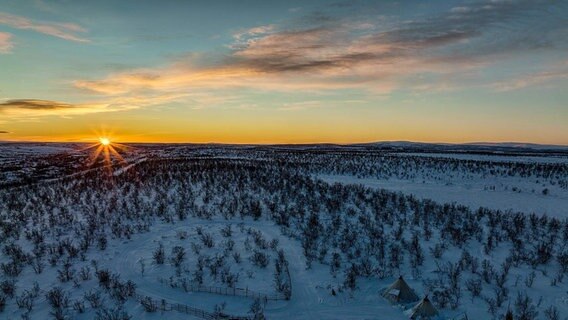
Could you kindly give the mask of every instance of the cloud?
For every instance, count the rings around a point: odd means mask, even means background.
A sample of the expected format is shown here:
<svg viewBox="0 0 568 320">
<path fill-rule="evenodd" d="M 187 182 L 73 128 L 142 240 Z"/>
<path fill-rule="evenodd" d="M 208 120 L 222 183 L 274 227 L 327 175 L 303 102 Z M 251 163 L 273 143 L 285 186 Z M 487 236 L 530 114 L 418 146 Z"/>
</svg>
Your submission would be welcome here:
<svg viewBox="0 0 568 320">
<path fill-rule="evenodd" d="M 497 91 L 501 92 L 517 90 L 536 85 L 548 84 L 553 83 L 559 81 L 564 81 L 568 80 L 568 69 L 559 70 L 539 72 L 535 73 L 530 73 L 525 75 L 519 76 L 510 80 L 502 81 L 492 84 L 492 87 Z"/>
<path fill-rule="evenodd" d="M 70 116 L 87 114 L 112 111 L 117 111 L 117 109 L 112 107 L 108 104 L 103 103 L 93 104 L 72 104 L 54 101 L 33 99 L 17 99 L 13 100 L 8 100 L 0 103 L 0 112 L 5 118 L 16 119 L 26 119 L 47 116 Z"/>
<path fill-rule="evenodd" d="M 121 111 L 136 108 L 136 106 L 130 105 L 113 104 L 104 102 L 98 103 L 92 103 L 72 104 L 47 100 L 25 99 L 19 100 L 10 100 L 0 103 L 0 113 L 7 118 L 16 119 L 22 119 L 35 118 L 47 116 L 64 116 L 64 117 L 81 115 L 104 112 Z"/>
<path fill-rule="evenodd" d="M 233 53 L 233 64 L 241 65 L 260 72 L 274 73 L 281 72 L 323 72 L 334 71 L 338 73 L 348 74 L 360 67 L 377 67 L 384 70 L 390 65 L 419 60 L 429 60 L 426 50 L 459 42 L 476 37 L 476 33 L 456 30 L 451 30 L 438 33 L 405 36 L 401 30 L 368 34 L 360 36 L 353 36 L 359 30 L 353 25 L 348 26 L 343 25 L 335 27 L 323 27 L 294 31 L 285 31 L 250 40 Z M 429 59 L 431 63 L 435 59 Z M 381 76 L 380 71 L 377 76 Z"/>
<path fill-rule="evenodd" d="M 363 23 L 366 27 L 361 30 L 357 25 L 361 25 L 360 20 L 332 17 L 318 12 L 305 18 L 313 24 L 311 28 L 295 29 L 293 25 L 290 29 L 251 37 L 246 41 L 240 41 L 240 45 L 234 53 L 234 57 L 243 58 L 240 62 L 257 70 L 271 72 L 301 71 L 310 72 L 334 69 L 338 70 L 357 67 L 363 65 L 382 68 L 387 64 L 400 64 L 404 67 L 405 62 L 421 60 L 437 71 L 434 61 L 446 61 L 457 66 L 458 73 L 464 61 L 492 62 L 497 60 L 498 56 L 510 58 L 535 49 L 566 49 L 568 45 L 565 16 L 568 12 L 568 5 L 560 3 L 552 4 L 539 1 L 522 1 L 482 1 L 472 2 L 466 7 L 457 7 L 445 12 L 398 23 L 371 26 L 367 23 Z M 320 17 L 314 20 L 314 15 Z"/>
<path fill-rule="evenodd" d="M 10 100 L 0 103 L 0 110 L 5 109 L 16 109 L 39 110 L 50 110 L 67 109 L 74 108 L 74 105 L 47 100 L 25 99 L 18 99 L 16 100 Z"/>
<path fill-rule="evenodd" d="M 0 54 L 6 54 L 10 53 L 13 47 L 12 39 L 12 35 L 10 33 L 0 32 Z"/>
<path fill-rule="evenodd" d="M 189 95 L 186 94 L 149 94 L 145 95 L 134 95 L 117 97 L 98 101 L 79 103 L 75 104 L 55 101 L 34 99 L 17 99 L 0 102 L 0 114 L 6 118 L 19 120 L 32 119 L 49 116 L 70 117 L 97 113 L 125 111 L 164 104 L 177 101 Z"/>
<path fill-rule="evenodd" d="M 299 111 L 308 109 L 321 108 L 323 104 L 321 101 L 301 101 L 303 102 L 285 103 L 280 107 L 279 106 L 278 110 L 283 111 Z"/>
<path fill-rule="evenodd" d="M 364 88 L 379 93 L 388 93 L 396 88 L 396 79 L 410 74 L 422 72 L 435 72 L 444 73 L 454 68 L 469 68 L 474 63 L 466 60 L 438 59 L 415 54 L 419 51 L 460 41 L 475 35 L 459 32 L 453 32 L 441 35 L 434 35 L 415 42 L 394 41 L 385 34 L 373 34 L 353 37 L 353 33 L 361 30 L 360 28 L 342 26 L 278 32 L 267 31 L 242 33 L 232 45 L 233 51 L 218 64 L 201 68 L 194 63 L 175 63 L 163 68 L 138 70 L 113 74 L 105 79 L 95 80 L 79 80 L 74 83 L 77 88 L 108 95 L 118 95 L 149 90 L 171 92 L 196 89 L 230 87 L 237 88 L 248 87 L 257 89 L 282 91 L 301 90 L 307 91 L 337 89 Z"/>
<path fill-rule="evenodd" d="M 227 87 L 241 88 L 248 87 L 265 90 L 287 91 L 294 90 L 317 90 L 359 88 L 363 86 L 372 87 L 372 91 L 382 93 L 390 92 L 395 88 L 394 77 L 420 72 L 444 72 L 460 64 L 456 61 L 447 62 L 442 59 L 432 59 L 415 55 L 415 51 L 434 47 L 460 41 L 473 35 L 459 32 L 431 36 L 415 43 L 402 43 L 388 39 L 386 35 L 376 34 L 353 37 L 352 32 L 357 32 L 361 29 L 353 24 L 348 27 L 344 26 L 273 32 L 271 28 L 262 28 L 239 34 L 231 47 L 233 51 L 218 64 L 202 67 L 192 62 L 186 63 L 177 62 L 167 67 L 155 69 L 144 69 L 113 74 L 105 79 L 95 80 L 79 80 L 74 83 L 77 88 L 108 95 L 117 95 L 150 90 L 172 92 L 179 90 Z M 462 66 L 467 67 L 469 62 L 464 60 Z"/>
<path fill-rule="evenodd" d="M 36 21 L 23 17 L 0 12 L 0 25 L 6 25 L 13 28 L 25 30 L 30 30 L 44 34 L 75 42 L 91 42 L 88 39 L 78 36 L 77 33 L 83 33 L 87 31 L 84 28 L 76 24 L 72 23 L 44 22 Z"/>
<path fill-rule="evenodd" d="M 77 88 L 106 95 L 116 96 L 149 91 L 170 93 L 222 88 L 247 88 L 278 91 L 359 89 L 381 94 L 404 88 L 408 90 L 438 87 L 448 89 L 461 83 L 471 85 L 473 81 L 459 81 L 462 76 L 472 74 L 471 70 L 477 70 L 538 50 L 562 50 L 568 46 L 564 16 L 568 6 L 561 3 L 550 4 L 539 1 L 474 1 L 447 11 L 406 21 L 391 21 L 364 19 L 359 16 L 330 16 L 318 11 L 307 14 L 300 23 L 260 26 L 236 33 L 229 47 L 231 51 L 211 64 L 201 64 L 191 58 L 184 62 L 177 60 L 164 67 L 149 69 L 141 69 L 111 74 L 101 79 L 82 79 L 74 83 Z M 439 81 L 439 87 L 429 81 L 433 79 Z"/>
<path fill-rule="evenodd" d="M 0 134 L 8 134 L 11 132 L 5 131 L 0 130 Z"/>
<path fill-rule="evenodd" d="M 233 36 L 236 40 L 240 40 L 247 37 L 256 36 L 270 33 L 275 30 L 275 25 L 262 25 L 264 26 L 259 26 L 235 33 Z"/>
</svg>

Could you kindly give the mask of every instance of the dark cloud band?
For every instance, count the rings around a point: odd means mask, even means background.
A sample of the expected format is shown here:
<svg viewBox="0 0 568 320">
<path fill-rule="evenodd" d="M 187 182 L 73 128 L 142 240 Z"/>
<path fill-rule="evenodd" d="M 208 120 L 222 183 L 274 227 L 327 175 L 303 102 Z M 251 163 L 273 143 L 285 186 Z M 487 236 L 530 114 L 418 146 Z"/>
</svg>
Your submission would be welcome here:
<svg viewBox="0 0 568 320">
<path fill-rule="evenodd" d="M 27 99 L 17 99 L 15 100 L 9 100 L 0 104 L 0 110 L 5 109 L 17 109 L 40 110 L 53 110 L 68 109 L 76 107 L 70 104 L 52 101 L 47 100 Z"/>
</svg>

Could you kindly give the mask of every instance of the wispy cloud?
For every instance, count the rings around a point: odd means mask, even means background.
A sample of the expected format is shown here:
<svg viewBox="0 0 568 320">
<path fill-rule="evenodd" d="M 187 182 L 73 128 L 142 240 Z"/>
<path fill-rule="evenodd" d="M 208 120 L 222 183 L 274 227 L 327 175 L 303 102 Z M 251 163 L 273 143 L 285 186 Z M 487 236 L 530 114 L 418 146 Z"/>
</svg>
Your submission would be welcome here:
<svg viewBox="0 0 568 320">
<path fill-rule="evenodd" d="M 87 39 L 76 34 L 86 32 L 87 30 L 77 24 L 71 23 L 47 22 L 36 21 L 28 18 L 9 14 L 7 13 L 0 12 L 0 25 L 6 25 L 13 28 L 25 30 L 30 30 L 44 34 L 75 42 L 91 42 Z"/>
<path fill-rule="evenodd" d="M 35 118 L 43 116 L 69 116 L 86 114 L 110 111 L 117 111 L 117 109 L 112 107 L 108 104 L 72 104 L 55 101 L 32 99 L 19 99 L 15 100 L 10 100 L 0 103 L 0 113 L 7 118 L 16 119 Z"/>
<path fill-rule="evenodd" d="M 5 131 L 0 130 L 0 134 L 8 134 L 11 132 Z"/>
<path fill-rule="evenodd" d="M 16 99 L 14 100 L 9 100 L 0 104 L 0 110 L 16 109 L 39 110 L 53 110 L 68 109 L 75 108 L 74 105 L 58 102 L 46 100 L 26 99 Z"/>
<path fill-rule="evenodd" d="M 234 42 L 227 46 L 232 50 L 213 64 L 201 64 L 189 57 L 187 61 L 177 60 L 165 67 L 134 70 L 112 74 L 103 79 L 79 80 L 74 83 L 77 88 L 106 95 L 117 96 L 149 91 L 170 93 L 222 88 L 247 88 L 279 91 L 357 89 L 383 94 L 399 89 L 449 88 L 461 85 L 473 85 L 475 80 L 459 81 L 464 75 L 472 76 L 473 72 L 536 50 L 560 50 L 568 47 L 564 14 L 568 12 L 568 5 L 561 3 L 543 5 L 540 1 L 493 1 L 472 1 L 444 12 L 407 21 L 387 22 L 361 19 L 350 16 L 344 17 L 327 16 L 324 12 L 310 12 L 298 23 L 257 26 L 234 34 Z M 535 79 L 525 85 L 541 83 Z"/>
<path fill-rule="evenodd" d="M 547 71 L 527 74 L 519 76 L 509 80 L 497 82 L 491 85 L 497 91 L 511 91 L 533 86 L 536 85 L 549 84 L 554 83 L 560 81 L 564 81 L 568 80 L 568 68 L 552 71 Z"/>
<path fill-rule="evenodd" d="M 262 25 L 264 26 L 259 26 L 240 31 L 234 34 L 233 36 L 238 42 L 242 39 L 246 39 L 252 36 L 257 36 L 266 34 L 270 33 L 274 31 L 276 27 L 275 25 Z"/>
<path fill-rule="evenodd" d="M 64 117 L 72 117 L 98 113 L 126 111 L 149 107 L 158 106 L 188 98 L 194 99 L 194 105 L 207 101 L 208 96 L 191 96 L 190 94 L 150 94 L 128 95 L 114 97 L 97 101 L 90 101 L 78 103 L 71 103 L 56 101 L 36 99 L 13 99 L 0 102 L 0 113 L 3 119 L 22 120 L 38 119 L 38 118 L 51 116 Z"/>
<path fill-rule="evenodd" d="M 303 102 L 286 103 L 279 107 L 278 110 L 283 111 L 299 111 L 308 109 L 321 108 L 323 104 L 321 101 L 301 101 Z"/>
<path fill-rule="evenodd" d="M 0 54 L 5 54 L 10 53 L 13 47 L 12 36 L 10 33 L 0 32 Z"/>
</svg>

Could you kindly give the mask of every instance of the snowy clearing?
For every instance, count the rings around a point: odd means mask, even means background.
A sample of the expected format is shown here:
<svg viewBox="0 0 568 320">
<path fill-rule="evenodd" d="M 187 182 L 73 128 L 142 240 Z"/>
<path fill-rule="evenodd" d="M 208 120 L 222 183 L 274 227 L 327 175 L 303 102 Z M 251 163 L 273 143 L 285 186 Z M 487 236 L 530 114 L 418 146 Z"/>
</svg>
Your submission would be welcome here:
<svg viewBox="0 0 568 320">
<path fill-rule="evenodd" d="M 317 177 L 329 183 L 360 184 L 365 186 L 410 194 L 422 199 L 431 199 L 441 203 L 456 203 L 468 206 L 473 209 L 484 207 L 497 210 L 541 214 L 544 214 L 562 219 L 568 217 L 568 191 L 562 190 L 544 195 L 542 193 L 543 187 L 538 185 L 520 180 L 507 182 L 482 180 L 474 182 L 469 181 L 448 183 L 443 183 L 428 181 L 415 181 L 388 179 L 359 178 L 341 175 L 321 175 Z M 496 185 L 501 188 L 495 190 L 489 190 L 488 185 Z M 522 187 L 516 187 L 518 191 L 512 191 L 513 185 Z"/>
</svg>

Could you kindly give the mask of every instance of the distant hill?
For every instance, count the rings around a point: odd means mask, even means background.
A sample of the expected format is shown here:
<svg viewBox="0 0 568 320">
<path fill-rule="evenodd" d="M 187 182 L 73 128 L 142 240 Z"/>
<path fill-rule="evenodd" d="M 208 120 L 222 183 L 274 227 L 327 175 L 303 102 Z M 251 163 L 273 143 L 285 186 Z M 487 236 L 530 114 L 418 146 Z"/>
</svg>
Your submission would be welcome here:
<svg viewBox="0 0 568 320">
<path fill-rule="evenodd" d="M 568 145 L 557 145 L 539 144 L 529 143 L 507 142 L 498 143 L 482 142 L 477 142 L 473 143 L 469 143 L 465 145 L 481 146 L 496 147 L 520 148 L 524 149 L 545 150 L 568 150 Z"/>
<path fill-rule="evenodd" d="M 564 153 L 568 152 L 568 145 L 554 145 L 527 143 L 511 142 L 501 142 L 497 143 L 491 142 L 478 142 L 458 144 L 446 143 L 429 143 L 405 141 L 384 141 L 378 142 L 356 144 L 351 145 L 356 146 L 371 148 L 396 150 L 407 151 L 419 151 L 442 152 L 559 152 Z"/>
</svg>

